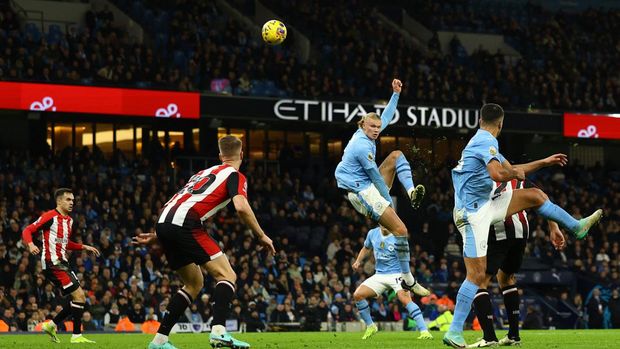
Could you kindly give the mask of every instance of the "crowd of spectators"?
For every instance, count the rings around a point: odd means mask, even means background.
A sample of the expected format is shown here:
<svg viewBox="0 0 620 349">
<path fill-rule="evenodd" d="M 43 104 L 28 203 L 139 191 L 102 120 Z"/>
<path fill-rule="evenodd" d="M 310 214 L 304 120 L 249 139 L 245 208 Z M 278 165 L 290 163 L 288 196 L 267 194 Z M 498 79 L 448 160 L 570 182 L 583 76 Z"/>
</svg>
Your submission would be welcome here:
<svg viewBox="0 0 620 349">
<path fill-rule="evenodd" d="M 478 50 L 462 63 L 471 66 L 479 75 L 482 82 L 497 90 L 497 97 L 505 98 L 509 104 L 561 110 L 616 110 L 620 101 L 620 85 L 617 78 L 618 64 L 616 58 L 620 52 L 620 10 L 612 8 L 590 9 L 582 11 L 556 11 L 532 2 L 511 2 L 491 0 L 454 0 L 438 2 L 429 0 L 417 0 L 397 3 L 404 6 L 409 14 L 432 30 L 487 33 L 503 35 L 506 42 L 518 50 L 523 57 L 515 63 L 508 63 L 501 55 Z M 429 43 L 429 48 L 439 50 L 435 36 Z"/>
<path fill-rule="evenodd" d="M 482 6 L 483 1 L 454 1 L 441 3 L 425 0 L 397 3 L 433 30 L 447 29 L 501 33 L 524 57 L 515 63 L 499 53 L 479 50 L 468 55 L 456 38 L 450 45 L 450 52 L 441 52 L 436 35 L 428 44 L 430 52 L 424 53 L 412 46 L 404 36 L 381 21 L 379 9 L 361 0 L 351 0 L 347 2 L 266 0 L 264 3 L 311 40 L 312 54 L 307 62 L 301 63 L 293 43 L 296 37 L 291 30 L 285 45 L 270 47 L 262 43 L 259 35 L 228 15 L 213 1 L 136 1 L 116 0 L 116 4 L 146 29 L 146 39 L 141 44 L 123 28 L 114 26 L 114 14 L 106 7 L 85 13 L 85 28 L 70 26 L 63 32 L 59 26 L 51 25 L 48 33 L 42 33 L 32 24 L 21 23 L 6 2 L 0 8 L 0 47 L 4 48 L 0 62 L 0 79 L 158 88 L 186 91 L 209 91 L 239 95 L 259 95 L 341 99 L 383 99 L 391 78 L 397 76 L 408 85 L 401 98 L 403 102 L 477 105 L 483 102 L 494 101 L 513 108 L 539 108 L 581 110 L 609 110 L 617 108 L 620 89 L 615 73 L 617 69 L 619 12 L 615 10 L 590 10 L 573 14 L 553 12 L 532 4 L 512 4 L 509 10 Z M 230 2 L 251 18 L 255 7 L 243 0 Z"/>
<path fill-rule="evenodd" d="M 125 317 L 135 323 L 162 318 L 171 294 L 180 286 L 180 281 L 168 267 L 161 250 L 132 246 L 129 241 L 137 232 L 153 230 L 161 206 L 190 175 L 183 170 L 154 166 L 147 158 L 134 161 L 114 157 L 107 161 L 97 148 L 77 151 L 71 164 L 71 150 L 58 155 L 34 156 L 12 151 L 2 151 L 0 157 L 0 317 L 12 330 L 27 331 L 56 312 L 63 301 L 54 288 L 42 277 L 40 259 L 27 253 L 20 241 L 22 229 L 44 211 L 54 207 L 51 196 L 54 187 L 65 186 L 73 188 L 77 199 L 73 214 L 75 225 L 74 239 L 96 246 L 103 254 L 99 258 L 79 252 L 71 254 L 71 264 L 87 294 L 86 329 L 103 329 Z M 285 167 L 281 172 L 269 171 L 250 162 L 242 168 L 249 180 L 249 198 L 260 222 L 276 242 L 277 256 L 271 258 L 258 251 L 250 233 L 227 207 L 206 222 L 205 227 L 220 243 L 238 274 L 237 293 L 231 315 L 251 331 L 263 330 L 269 325 L 300 322 L 303 329 L 316 329 L 325 321 L 357 321 L 352 294 L 356 286 L 373 273 L 373 261 L 367 261 L 361 273 L 352 271 L 351 263 L 358 253 L 371 223 L 356 213 L 337 190 L 329 168 L 314 166 L 307 168 Z M 591 301 L 600 299 L 587 293 L 594 284 L 603 292 L 601 317 L 606 314 L 609 323 L 618 324 L 618 288 L 620 284 L 620 174 L 600 167 L 586 169 L 575 166 L 540 174 L 532 179 L 572 214 L 581 215 L 603 206 L 606 218 L 584 242 L 569 240 L 569 247 L 562 253 L 552 249 L 540 218 L 531 215 L 532 236 L 526 254 L 557 268 L 573 270 L 581 277 L 578 292 L 553 291 L 547 296 L 565 300 L 566 306 L 578 313 L 584 327 L 587 319 L 597 322 Z M 464 275 L 458 238 L 451 219 L 452 199 L 448 165 L 442 164 L 417 180 L 428 187 L 428 195 L 423 208 L 406 219 L 411 233 L 413 271 L 420 282 L 431 286 L 434 295 L 419 300 L 426 318 L 433 320 L 452 306 Z M 212 280 L 207 278 L 203 292 L 184 316 L 187 321 L 210 321 Z M 376 320 L 399 321 L 407 318 L 389 294 L 371 303 Z M 547 319 L 541 318 L 531 302 L 523 302 L 523 323 L 532 327 L 553 325 Z M 500 320 L 506 316 L 500 306 L 495 316 Z"/>
</svg>

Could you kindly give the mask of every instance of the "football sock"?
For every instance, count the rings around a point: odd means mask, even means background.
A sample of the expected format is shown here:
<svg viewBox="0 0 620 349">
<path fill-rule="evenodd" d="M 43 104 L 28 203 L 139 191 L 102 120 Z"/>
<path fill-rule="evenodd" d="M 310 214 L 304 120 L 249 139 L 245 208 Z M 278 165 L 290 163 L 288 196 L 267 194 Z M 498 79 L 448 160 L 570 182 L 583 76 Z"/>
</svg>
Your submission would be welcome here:
<svg viewBox="0 0 620 349">
<path fill-rule="evenodd" d="M 512 339 L 519 339 L 519 303 L 520 303 L 518 290 L 515 284 L 504 288 L 502 290 L 504 302 L 508 316 L 509 328 L 508 337 Z"/>
<path fill-rule="evenodd" d="M 163 335 L 168 336 L 172 328 L 177 322 L 180 317 L 188 306 L 193 302 L 191 295 L 183 289 L 179 289 L 177 293 L 173 296 L 167 308 L 168 312 L 164 318 L 157 332 Z"/>
<path fill-rule="evenodd" d="M 426 331 L 427 327 L 425 322 L 421 311 L 417 304 L 412 301 L 406 305 L 407 312 L 409 317 L 415 320 L 417 327 L 419 331 Z"/>
<path fill-rule="evenodd" d="M 161 345 L 167 342 L 168 342 L 168 336 L 160 333 L 157 333 L 152 341 L 153 343 L 157 345 Z"/>
<path fill-rule="evenodd" d="M 550 201 L 551 200 L 546 200 L 537 210 L 538 213 L 545 218 L 552 220 L 563 226 L 563 227 L 572 231 L 573 232 L 578 232 L 579 228 L 579 221 L 574 218 L 563 209 Z"/>
<path fill-rule="evenodd" d="M 404 187 L 408 194 L 413 190 L 414 186 L 411 168 L 409 163 L 403 154 L 400 154 L 396 160 L 396 173 L 400 182 Z"/>
<path fill-rule="evenodd" d="M 84 309 L 85 303 L 81 303 L 72 301 L 73 302 L 70 302 L 71 311 L 73 319 L 73 334 L 76 335 L 81 334 L 82 330 L 81 331 L 82 321 L 82 316 L 84 312 Z"/>
<path fill-rule="evenodd" d="M 450 326 L 449 331 L 455 333 L 462 333 L 463 329 L 464 323 L 470 312 L 473 299 L 478 289 L 478 286 L 466 279 L 462 284 L 458 291 L 457 298 L 453 320 Z"/>
<path fill-rule="evenodd" d="M 231 282 L 224 280 L 217 282 L 214 293 L 214 297 L 213 316 L 212 325 L 224 325 L 230 311 L 232 299 L 235 293 L 235 287 Z"/>
<path fill-rule="evenodd" d="M 360 316 L 368 327 L 370 325 L 374 322 L 373 321 L 371 317 L 369 305 L 367 301 L 368 300 L 362 300 L 357 302 L 356 301 L 356 306 L 359 312 Z"/>
<path fill-rule="evenodd" d="M 476 295 L 475 295 L 473 303 L 474 303 L 475 311 L 479 322 L 483 330 L 484 335 L 483 338 L 487 341 L 498 341 L 494 329 L 491 299 L 487 290 L 488 289 L 479 289 Z"/>
<path fill-rule="evenodd" d="M 406 284 L 411 286 L 415 283 L 415 279 L 411 273 L 410 266 L 410 253 L 408 239 L 406 236 L 395 236 L 396 241 L 395 246 L 402 275 L 402 277 Z"/>
</svg>

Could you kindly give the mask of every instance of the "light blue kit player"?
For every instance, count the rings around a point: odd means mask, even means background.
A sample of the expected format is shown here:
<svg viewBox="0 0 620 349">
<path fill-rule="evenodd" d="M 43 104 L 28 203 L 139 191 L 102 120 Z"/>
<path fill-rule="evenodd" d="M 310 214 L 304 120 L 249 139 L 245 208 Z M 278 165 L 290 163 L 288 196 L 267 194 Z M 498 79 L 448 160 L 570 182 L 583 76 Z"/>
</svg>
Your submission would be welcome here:
<svg viewBox="0 0 620 349">
<path fill-rule="evenodd" d="M 573 233 L 578 240 L 586 236 L 590 228 L 602 218 L 602 210 L 598 210 L 588 217 L 578 220 L 574 218 L 564 210 L 550 201 L 547 195 L 538 188 L 517 189 L 510 191 L 493 190 L 494 182 L 507 182 L 513 179 L 524 180 L 527 174 L 545 166 L 562 165 L 566 162 L 566 156 L 562 154 L 549 157 L 545 162 L 541 160 L 519 165 L 512 165 L 500 154 L 497 138 L 501 132 L 503 125 L 504 112 L 500 105 L 489 103 L 482 107 L 480 113 L 480 128 L 467 144 L 457 165 L 451 172 L 455 195 L 454 221 L 463 239 L 463 248 L 464 260 L 467 272 L 466 279 L 459 289 L 453 320 L 443 339 L 444 344 L 457 348 L 463 348 L 467 346 L 462 334 L 464 322 L 470 311 L 472 302 L 480 285 L 485 281 L 486 267 L 487 243 L 490 226 L 526 209 L 535 209 L 540 216 L 557 223 Z"/>
<path fill-rule="evenodd" d="M 346 147 L 341 161 L 336 168 L 335 175 L 338 187 L 347 191 L 349 200 L 357 211 L 377 222 L 394 234 L 397 241 L 396 247 L 399 257 L 404 288 L 412 291 L 416 282 L 410 271 L 410 255 L 407 229 L 405 225 L 395 212 L 389 192 L 396 174 L 410 197 L 411 203 L 414 208 L 418 208 L 426 191 L 422 185 L 414 186 L 410 164 L 401 151 L 392 151 L 379 168 L 375 162 L 376 154 L 376 146 L 375 142 L 379 135 L 391 122 L 395 113 L 402 84 L 400 80 L 394 79 L 392 83 L 393 93 L 389 102 L 380 117 L 374 112 L 366 114 L 358 123 L 359 127 L 350 140 Z"/>
<path fill-rule="evenodd" d="M 418 339 L 432 339 L 433 337 L 427 329 L 421 310 L 413 301 L 408 290 L 404 290 L 401 286 L 401 274 L 400 265 L 396 248 L 397 241 L 394 235 L 385 229 L 377 227 L 368 232 L 364 245 L 360 251 L 356 260 L 353 264 L 354 270 L 359 270 L 367 256 L 372 252 L 375 260 L 375 274 L 367 279 L 355 290 L 353 297 L 361 317 L 366 325 L 366 332 L 361 339 L 367 339 L 374 335 L 378 330 L 377 325 L 373 322 L 370 312 L 370 307 L 367 301 L 368 298 L 374 298 L 391 289 L 395 291 L 399 300 L 406 308 L 409 317 L 415 320 L 417 327 L 420 332 Z"/>
</svg>

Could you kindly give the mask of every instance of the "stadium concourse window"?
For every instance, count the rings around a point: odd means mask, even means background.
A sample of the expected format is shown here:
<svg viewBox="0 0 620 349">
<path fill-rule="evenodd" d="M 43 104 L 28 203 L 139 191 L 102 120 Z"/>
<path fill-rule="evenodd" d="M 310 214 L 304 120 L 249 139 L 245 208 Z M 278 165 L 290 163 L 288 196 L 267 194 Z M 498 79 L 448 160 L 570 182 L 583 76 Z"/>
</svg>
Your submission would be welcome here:
<svg viewBox="0 0 620 349">
<path fill-rule="evenodd" d="M 340 159 L 342 156 L 343 147 L 342 140 L 338 139 L 331 139 L 327 141 L 328 158 L 333 159 Z"/>
<path fill-rule="evenodd" d="M 142 155 L 144 143 L 143 136 L 143 128 L 141 127 L 136 127 L 135 130 L 135 144 L 136 156 Z"/>
<path fill-rule="evenodd" d="M 95 137 L 96 145 L 104 155 L 104 156 L 109 157 L 113 152 L 115 139 L 114 136 L 114 128 L 113 124 L 100 123 L 96 124 Z"/>
<path fill-rule="evenodd" d="M 115 127 L 116 149 L 122 152 L 125 156 L 129 158 L 133 158 L 135 153 L 135 148 L 134 144 L 135 138 L 134 129 L 133 125 L 117 124 Z"/>
<path fill-rule="evenodd" d="M 267 132 L 268 160 L 279 160 L 280 151 L 283 147 L 285 143 L 285 131 L 275 131 L 271 130 Z"/>
<path fill-rule="evenodd" d="M 184 149 L 184 132 L 180 131 L 168 131 L 169 141 L 168 147 L 174 155 L 175 154 L 179 152 L 183 149 Z"/>
<path fill-rule="evenodd" d="M 249 159 L 265 159 L 266 131 L 264 130 L 250 130 L 249 135 Z"/>
<path fill-rule="evenodd" d="M 198 128 L 193 128 L 192 131 L 192 138 L 194 150 L 197 152 L 200 152 L 200 129 Z"/>
<path fill-rule="evenodd" d="M 307 132 L 306 134 L 307 138 L 307 142 L 309 146 L 309 150 L 311 158 L 312 157 L 317 157 L 321 156 L 321 134 L 317 132 Z M 329 154 L 330 158 L 333 154 Z"/>
<path fill-rule="evenodd" d="M 160 131 L 155 131 L 155 133 L 156 137 L 160 144 L 162 148 L 166 149 L 167 140 L 166 133 L 167 132 L 163 131 L 159 130 Z"/>
<path fill-rule="evenodd" d="M 77 151 L 84 147 L 88 147 L 92 152 L 92 148 L 94 143 L 93 123 L 79 123 L 75 125 L 75 146 Z"/>
<path fill-rule="evenodd" d="M 386 157 L 391 151 L 396 150 L 396 137 L 392 136 L 381 136 L 379 139 L 380 143 L 378 147 L 380 150 L 379 154 L 380 154 L 379 158 L 382 159 Z"/>
<path fill-rule="evenodd" d="M 54 134 L 53 138 L 54 142 L 53 144 L 53 148 L 55 152 L 61 152 L 68 147 L 73 147 L 73 123 L 55 123 L 53 126 L 53 134 Z"/>
<path fill-rule="evenodd" d="M 303 159 L 306 153 L 304 137 L 304 132 L 286 132 L 285 135 L 286 139 L 285 140 L 286 143 L 292 150 L 295 158 Z"/>
<path fill-rule="evenodd" d="M 47 138 L 46 140 L 50 150 L 54 150 L 54 132 L 53 134 L 54 127 L 53 123 L 49 123 L 47 127 Z"/>
</svg>

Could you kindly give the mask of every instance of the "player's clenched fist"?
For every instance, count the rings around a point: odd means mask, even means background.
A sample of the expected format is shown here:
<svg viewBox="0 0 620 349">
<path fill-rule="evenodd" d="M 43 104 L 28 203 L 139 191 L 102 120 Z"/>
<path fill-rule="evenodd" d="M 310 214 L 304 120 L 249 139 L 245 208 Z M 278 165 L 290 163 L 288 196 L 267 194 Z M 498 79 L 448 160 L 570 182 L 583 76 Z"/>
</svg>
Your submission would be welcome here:
<svg viewBox="0 0 620 349">
<path fill-rule="evenodd" d="M 402 82 L 398 79 L 394 79 L 392 82 L 392 84 L 393 92 L 397 93 L 401 94 L 400 93 L 402 89 Z"/>
</svg>

